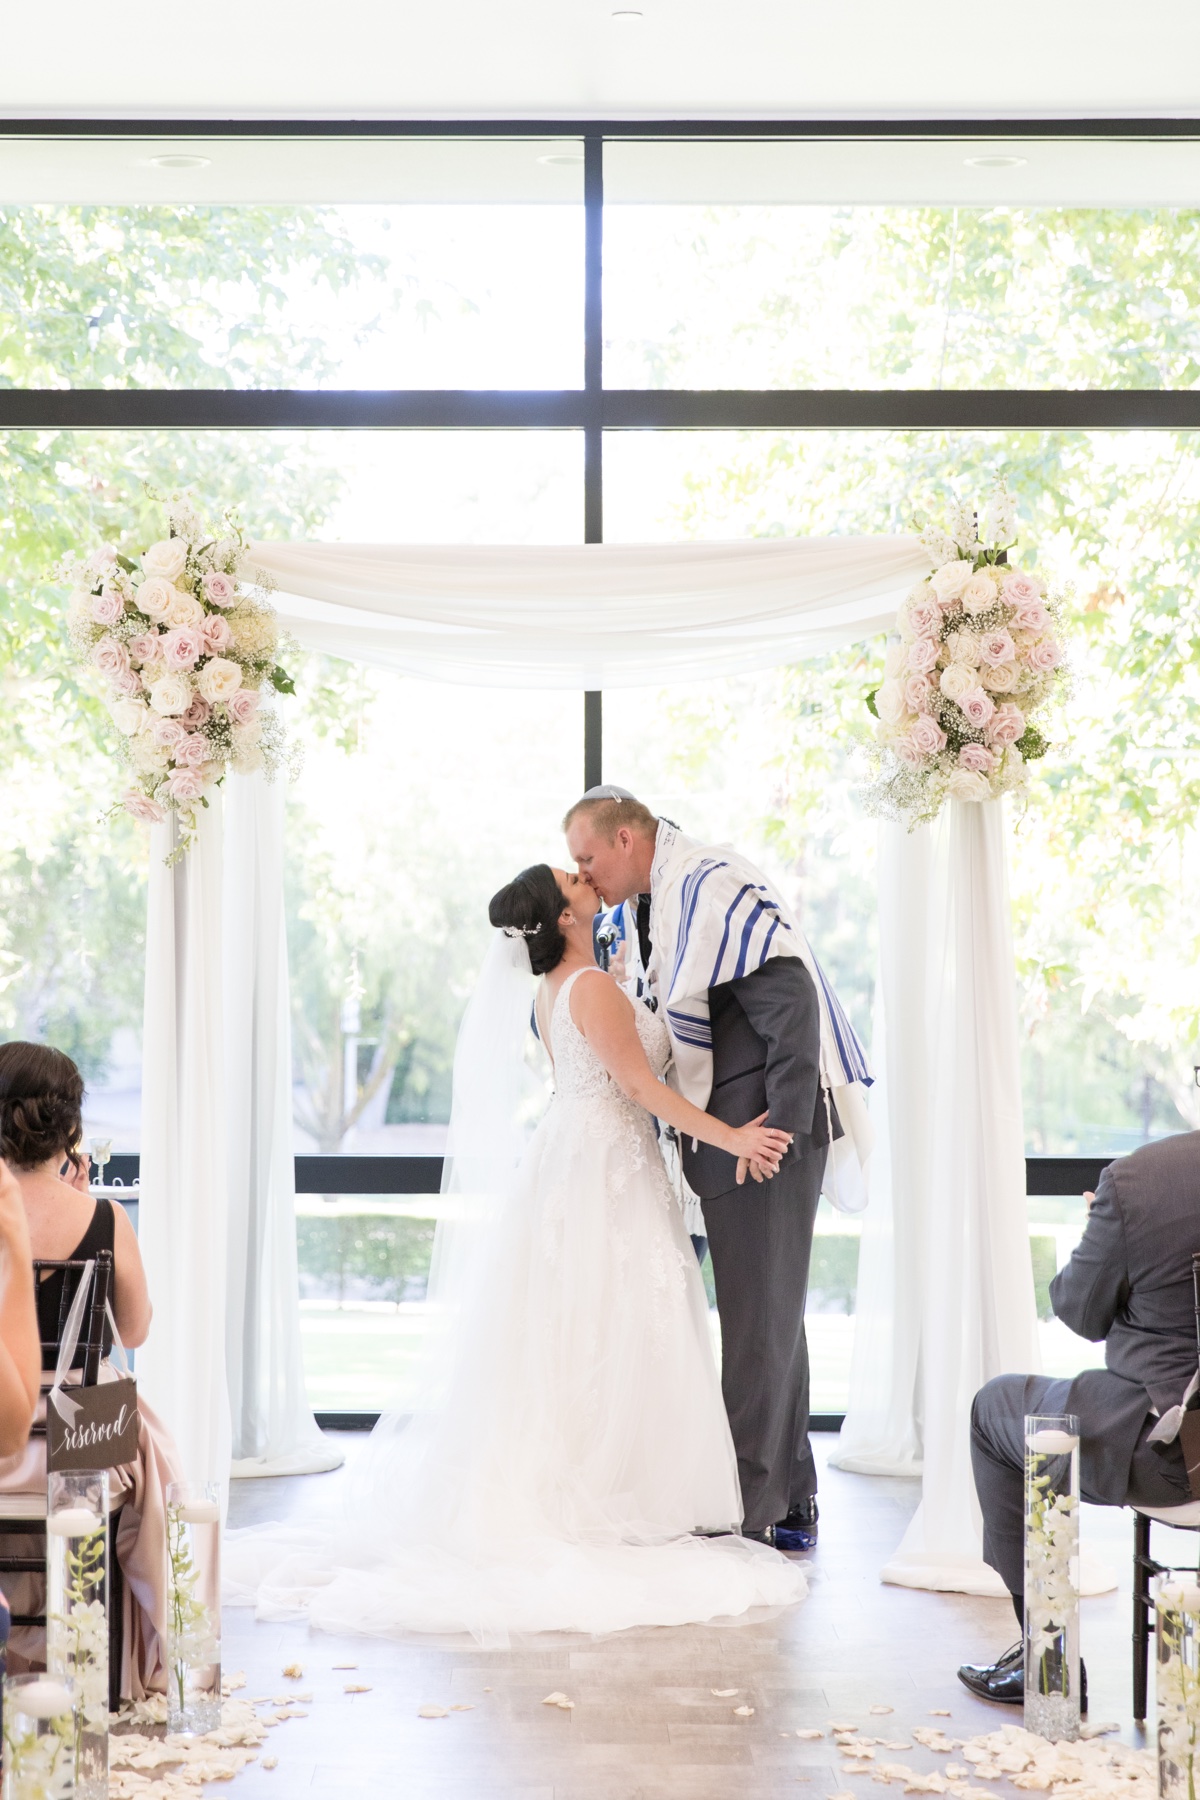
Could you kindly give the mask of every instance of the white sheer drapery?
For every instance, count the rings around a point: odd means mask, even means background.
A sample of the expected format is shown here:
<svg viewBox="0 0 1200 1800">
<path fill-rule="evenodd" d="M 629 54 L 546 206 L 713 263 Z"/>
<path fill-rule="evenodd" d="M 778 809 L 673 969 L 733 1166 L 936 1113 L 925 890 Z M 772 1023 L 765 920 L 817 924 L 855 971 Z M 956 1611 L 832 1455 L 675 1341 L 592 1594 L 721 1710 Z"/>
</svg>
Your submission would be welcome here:
<svg viewBox="0 0 1200 1800">
<path fill-rule="evenodd" d="M 701 680 L 812 657 L 888 628 L 906 589 L 929 565 L 915 538 L 848 536 L 653 545 L 451 547 L 253 542 L 247 549 L 246 570 L 261 569 L 279 585 L 275 600 L 283 625 L 306 647 L 436 680 L 483 686 L 602 688 Z"/>
</svg>

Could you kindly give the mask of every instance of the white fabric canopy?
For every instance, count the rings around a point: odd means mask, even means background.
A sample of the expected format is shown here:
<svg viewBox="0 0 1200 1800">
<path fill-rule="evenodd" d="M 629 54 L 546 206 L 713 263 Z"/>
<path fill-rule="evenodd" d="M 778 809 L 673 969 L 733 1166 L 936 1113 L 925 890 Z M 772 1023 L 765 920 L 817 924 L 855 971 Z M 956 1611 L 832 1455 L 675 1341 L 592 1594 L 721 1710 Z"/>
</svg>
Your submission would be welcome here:
<svg viewBox="0 0 1200 1800">
<path fill-rule="evenodd" d="M 275 580 L 280 621 L 305 647 L 437 680 L 481 686 L 603 688 L 706 679 L 811 657 L 889 628 L 902 595 L 929 567 L 916 538 L 844 536 L 655 545 L 479 546 L 466 547 L 252 542 L 247 551 L 247 572 L 257 568 Z"/>
</svg>

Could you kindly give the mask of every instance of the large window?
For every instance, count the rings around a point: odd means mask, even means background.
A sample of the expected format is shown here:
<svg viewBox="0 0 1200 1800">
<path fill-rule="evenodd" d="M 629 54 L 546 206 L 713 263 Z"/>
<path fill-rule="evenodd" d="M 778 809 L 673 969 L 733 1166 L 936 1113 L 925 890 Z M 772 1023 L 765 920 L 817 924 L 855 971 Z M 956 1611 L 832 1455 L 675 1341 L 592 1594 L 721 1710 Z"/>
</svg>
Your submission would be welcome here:
<svg viewBox="0 0 1200 1800">
<path fill-rule="evenodd" d="M 47 573 L 64 549 L 150 520 L 152 492 L 190 484 L 210 502 L 236 501 L 254 534 L 388 542 L 564 542 L 899 530 L 1006 473 L 1018 491 L 1027 541 L 1072 593 L 1078 658 L 1059 748 L 1014 830 L 1012 868 L 1029 1152 L 1105 1155 L 1199 1122 L 1195 815 L 1200 801 L 1200 693 L 1193 655 L 1200 587 L 1200 293 L 1196 293 L 1200 132 L 1193 138 L 972 137 L 945 126 L 899 137 L 630 131 L 560 137 L 521 131 L 273 135 L 268 128 L 150 138 L 130 129 L 0 137 L 0 680 L 0 1032 L 49 1037 L 79 1058 L 90 1080 L 89 1127 L 137 1149 L 143 846 L 133 826 L 103 816 L 115 793 L 101 714 L 87 695 L 62 699 L 61 596 Z M 693 687 L 608 693 L 585 710 L 579 696 L 442 689 L 304 658 L 293 715 L 307 755 L 289 796 L 297 1151 L 411 1157 L 405 1196 L 302 1195 L 299 1243 L 309 1380 L 316 1405 L 369 1409 L 385 1401 L 420 1331 L 454 1033 L 481 944 L 487 894 L 525 860 L 563 855 L 556 822 L 587 772 L 624 782 L 700 836 L 735 836 L 792 894 L 863 1035 L 870 1036 L 875 974 L 874 834 L 858 803 L 854 740 L 881 647 L 866 644 L 809 665 Z M 857 1233 L 822 1209 L 809 1299 L 817 1408 L 837 1412 L 845 1397 L 856 1283 Z M 1039 1298 L 1083 1226 L 1081 1199 L 1029 1199 Z M 1047 1319 L 1046 1367 L 1078 1367 L 1092 1352 Z"/>
</svg>

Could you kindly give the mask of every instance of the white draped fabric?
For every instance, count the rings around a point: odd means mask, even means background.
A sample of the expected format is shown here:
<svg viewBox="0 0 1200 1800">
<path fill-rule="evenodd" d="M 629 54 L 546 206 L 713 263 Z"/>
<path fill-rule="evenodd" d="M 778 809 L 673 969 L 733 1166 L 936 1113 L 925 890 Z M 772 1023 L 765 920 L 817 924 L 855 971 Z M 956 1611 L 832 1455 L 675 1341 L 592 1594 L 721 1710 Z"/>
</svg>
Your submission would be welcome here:
<svg viewBox="0 0 1200 1800">
<path fill-rule="evenodd" d="M 950 803 L 935 825 L 902 839 L 899 827 L 884 827 L 881 846 L 880 925 L 891 1182 L 890 1211 L 865 1246 L 859 1317 L 879 1308 L 867 1331 L 890 1338 L 872 1367 L 864 1352 L 856 1357 L 850 1408 L 835 1463 L 869 1472 L 922 1473 L 922 1504 L 882 1576 L 903 1585 L 1003 1595 L 1003 1583 L 982 1561 L 980 1517 L 970 1465 L 968 1422 L 972 1395 L 997 1373 L 1039 1370 L 1040 1358 L 1027 1228 L 1019 1051 L 1002 802 Z"/>
<path fill-rule="evenodd" d="M 338 1468 L 343 1456 L 320 1432 L 307 1401 L 301 1348 L 296 1247 L 289 990 L 283 895 L 285 786 L 258 774 L 233 774 L 226 783 L 224 912 L 224 1035 L 229 1179 L 228 1270 L 226 1325 L 227 1375 L 232 1416 L 234 1478 L 309 1473 Z"/>
<path fill-rule="evenodd" d="M 155 1314 L 148 1339 L 137 1353 L 137 1378 L 146 1398 L 174 1433 L 190 1480 L 226 1479 L 230 1465 L 230 1409 L 226 1382 L 227 1126 L 222 1019 L 222 801 L 218 794 L 202 812 L 195 847 L 172 870 L 164 862 L 177 840 L 175 821 L 151 828 L 144 1012 L 139 1237 Z"/>
<path fill-rule="evenodd" d="M 914 537 L 845 537 L 654 545 L 452 547 L 251 542 L 246 569 L 260 568 L 279 585 L 275 602 L 284 626 L 306 647 L 423 677 L 481 686 L 601 688 L 701 680 L 812 657 L 888 628 L 904 593 L 929 564 Z"/>
</svg>

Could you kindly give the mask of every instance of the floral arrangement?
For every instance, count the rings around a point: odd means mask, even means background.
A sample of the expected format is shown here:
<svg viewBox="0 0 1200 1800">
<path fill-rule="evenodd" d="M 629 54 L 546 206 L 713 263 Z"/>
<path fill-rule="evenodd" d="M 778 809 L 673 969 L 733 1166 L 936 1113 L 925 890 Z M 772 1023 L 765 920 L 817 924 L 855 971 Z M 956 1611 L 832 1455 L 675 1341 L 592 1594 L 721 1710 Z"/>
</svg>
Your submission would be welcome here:
<svg viewBox="0 0 1200 1800">
<path fill-rule="evenodd" d="M 1157 1666 L 1156 1676 L 1159 1764 L 1159 1793 L 1167 1800 L 1191 1800 L 1195 1796 L 1200 1745 L 1200 1589 L 1191 1570 L 1181 1576 L 1170 1571 L 1155 1578 Z"/>
<path fill-rule="evenodd" d="M 168 1532 L 168 1584 L 167 1659 L 170 1688 L 169 1717 L 172 1729 L 179 1729 L 195 1710 L 215 1709 L 214 1723 L 219 1723 L 221 1691 L 219 1629 L 212 1612 L 201 1596 L 202 1572 L 195 1562 L 187 1505 L 170 1499 L 167 1508 Z"/>
<path fill-rule="evenodd" d="M 168 501 L 169 535 L 131 559 L 106 546 L 83 559 L 66 559 L 58 572 L 75 584 L 68 617 L 76 656 L 98 671 L 107 684 L 109 709 L 135 780 L 123 796 L 124 807 L 137 818 L 158 824 L 175 812 L 182 828 L 181 842 L 168 861 L 176 861 L 193 843 L 199 809 L 229 769 L 277 771 L 285 760 L 284 734 L 278 717 L 262 704 L 265 689 L 293 693 L 294 684 L 278 663 L 279 630 L 263 584 L 247 593 L 239 579 L 245 538 L 235 515 L 226 513 L 219 530 L 208 530 L 187 495 Z"/>
<path fill-rule="evenodd" d="M 985 511 L 981 537 L 974 509 L 960 505 L 948 531 L 928 526 L 920 535 L 933 569 L 907 596 L 886 652 L 884 681 L 866 700 L 877 721 L 874 747 L 876 774 L 865 795 L 869 811 L 906 822 L 911 829 L 936 817 L 947 797 L 975 803 L 1024 788 L 1028 763 L 1044 755 L 1049 745 L 1040 722 L 1064 677 L 1060 605 L 1035 573 L 1008 564 L 1008 552 L 1016 541 L 1014 501 L 1005 487 L 999 486 Z"/>
<path fill-rule="evenodd" d="M 109 1633 L 105 1594 L 107 1527 L 99 1520 L 96 1528 L 77 1536 L 49 1535 L 49 1557 L 62 1560 L 52 1579 L 52 1589 L 61 1590 L 61 1610 L 50 1610 L 47 1622 L 47 1666 L 51 1672 L 74 1679 L 77 1702 L 75 1757 L 76 1779 L 80 1792 L 105 1791 L 107 1783 L 107 1740 L 109 1725 Z"/>
<path fill-rule="evenodd" d="M 1078 1440 L 1076 1433 L 1045 1427 L 1045 1422 L 1033 1421 L 1043 1426 L 1026 1437 L 1025 1501 L 1025 1728 L 1052 1740 L 1077 1737 L 1080 1706 L 1078 1664 L 1078 1557 L 1079 1553 Z"/>
</svg>

